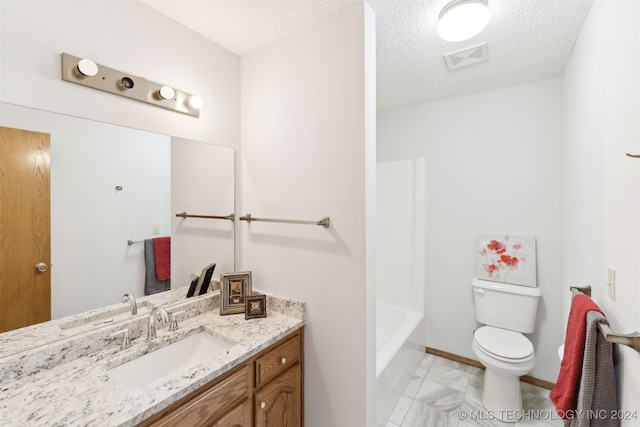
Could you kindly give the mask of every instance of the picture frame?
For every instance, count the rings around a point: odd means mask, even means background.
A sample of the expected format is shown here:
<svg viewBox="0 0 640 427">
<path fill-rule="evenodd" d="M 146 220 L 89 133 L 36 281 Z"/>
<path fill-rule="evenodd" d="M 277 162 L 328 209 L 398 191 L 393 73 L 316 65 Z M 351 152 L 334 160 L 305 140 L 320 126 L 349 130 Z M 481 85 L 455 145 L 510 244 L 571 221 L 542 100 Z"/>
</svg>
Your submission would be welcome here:
<svg viewBox="0 0 640 427">
<path fill-rule="evenodd" d="M 220 315 L 226 315 L 231 314 L 244 313 L 246 308 L 245 299 L 252 295 L 252 275 L 250 271 L 245 272 L 223 273 L 220 274 L 221 287 L 220 292 L 221 303 L 220 306 Z"/>
<path fill-rule="evenodd" d="M 203 295 L 208 291 L 213 272 L 216 266 L 216 263 L 212 263 L 202 269 L 200 276 L 194 278 L 191 283 L 187 294 L 187 298 L 191 297 L 195 295 Z"/>
<path fill-rule="evenodd" d="M 536 266 L 536 241 L 535 237 L 513 235 L 489 234 L 478 234 L 477 239 L 477 247 L 476 277 L 482 280 L 492 281 L 531 287 L 537 287 Z"/>
<path fill-rule="evenodd" d="M 266 296 L 264 295 L 245 296 L 245 319 L 263 318 L 267 316 L 266 309 Z"/>
</svg>

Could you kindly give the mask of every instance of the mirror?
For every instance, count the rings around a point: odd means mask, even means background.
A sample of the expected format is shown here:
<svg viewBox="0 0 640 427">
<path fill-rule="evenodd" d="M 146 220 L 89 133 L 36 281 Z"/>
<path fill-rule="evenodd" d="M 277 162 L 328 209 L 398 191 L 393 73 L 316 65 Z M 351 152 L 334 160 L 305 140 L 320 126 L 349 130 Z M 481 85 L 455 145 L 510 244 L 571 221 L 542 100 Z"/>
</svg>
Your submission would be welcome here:
<svg viewBox="0 0 640 427">
<path fill-rule="evenodd" d="M 51 318 L 56 319 L 120 302 L 124 293 L 131 293 L 137 298 L 144 296 L 145 270 L 145 240 L 167 236 L 171 236 L 171 288 L 189 286 L 193 274 L 199 274 L 203 267 L 215 262 L 214 281 L 221 273 L 234 271 L 234 229 L 232 220 L 175 217 L 182 212 L 195 215 L 224 216 L 234 213 L 234 174 L 235 152 L 232 148 L 178 138 L 4 103 L 0 103 L 0 126 L 50 133 L 51 255 Z"/>
</svg>

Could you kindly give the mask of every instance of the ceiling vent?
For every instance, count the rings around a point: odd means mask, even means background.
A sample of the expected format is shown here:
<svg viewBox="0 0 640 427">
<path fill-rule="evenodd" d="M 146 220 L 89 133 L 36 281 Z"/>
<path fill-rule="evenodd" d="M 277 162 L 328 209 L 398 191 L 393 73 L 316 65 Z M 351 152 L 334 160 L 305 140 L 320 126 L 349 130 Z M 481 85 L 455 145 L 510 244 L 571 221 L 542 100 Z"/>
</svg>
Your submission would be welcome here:
<svg viewBox="0 0 640 427">
<path fill-rule="evenodd" d="M 444 56 L 446 64 L 450 70 L 454 70 L 488 60 L 488 56 L 487 43 L 482 43 L 482 44 L 469 48 L 455 52 L 446 54 Z"/>
</svg>

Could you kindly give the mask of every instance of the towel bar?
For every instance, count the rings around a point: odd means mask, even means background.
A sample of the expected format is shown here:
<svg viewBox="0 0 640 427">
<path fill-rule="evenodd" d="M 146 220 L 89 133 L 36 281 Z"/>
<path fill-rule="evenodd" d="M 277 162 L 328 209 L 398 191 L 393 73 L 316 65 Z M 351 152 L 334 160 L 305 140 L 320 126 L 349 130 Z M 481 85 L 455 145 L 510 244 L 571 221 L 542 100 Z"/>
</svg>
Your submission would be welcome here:
<svg viewBox="0 0 640 427">
<path fill-rule="evenodd" d="M 134 241 L 133 239 L 128 239 L 127 241 L 127 245 L 131 246 L 132 245 L 138 243 L 143 243 L 143 241 L 142 240 L 138 241 Z"/>
<path fill-rule="evenodd" d="M 639 352 L 640 352 L 640 332 L 635 332 L 628 334 L 614 333 L 607 323 L 597 323 L 598 327 L 606 340 L 610 342 L 624 345 L 632 348 Z M 591 287 L 590 285 L 582 287 L 572 286 L 569 290 L 575 290 L 584 294 L 590 297 L 591 295 Z"/>
<path fill-rule="evenodd" d="M 230 214 L 225 216 L 205 215 L 197 215 L 189 214 L 185 211 L 186 212 L 182 212 L 175 215 L 176 217 L 185 218 L 194 218 L 215 219 L 222 219 L 234 221 L 235 219 L 235 214 L 233 213 Z"/>
<path fill-rule="evenodd" d="M 330 224 L 330 218 L 326 217 L 318 221 L 293 220 L 283 219 L 274 219 L 260 218 L 252 217 L 251 214 L 247 214 L 239 218 L 242 221 L 253 222 L 251 221 L 266 222 L 288 223 L 291 224 L 303 224 L 323 226 L 325 228 L 329 228 Z"/>
</svg>

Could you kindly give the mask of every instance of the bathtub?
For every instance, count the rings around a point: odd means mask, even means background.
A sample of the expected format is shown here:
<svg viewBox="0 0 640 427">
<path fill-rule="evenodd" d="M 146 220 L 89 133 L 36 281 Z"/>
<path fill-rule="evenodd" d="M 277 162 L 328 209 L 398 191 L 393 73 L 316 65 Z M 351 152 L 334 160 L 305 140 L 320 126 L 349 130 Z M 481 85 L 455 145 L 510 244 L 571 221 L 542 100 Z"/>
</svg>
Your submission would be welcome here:
<svg viewBox="0 0 640 427">
<path fill-rule="evenodd" d="M 376 375 L 377 379 L 389 364 L 393 358 L 402 348 L 407 342 L 425 314 L 405 308 L 378 303 L 376 307 Z"/>
<path fill-rule="evenodd" d="M 418 336 L 419 326 L 424 317 L 424 313 L 404 308 L 378 303 L 376 307 L 376 413 L 378 420 L 387 419 L 413 375 L 425 352 L 425 348 L 417 343 L 417 341 L 425 341 Z"/>
</svg>

